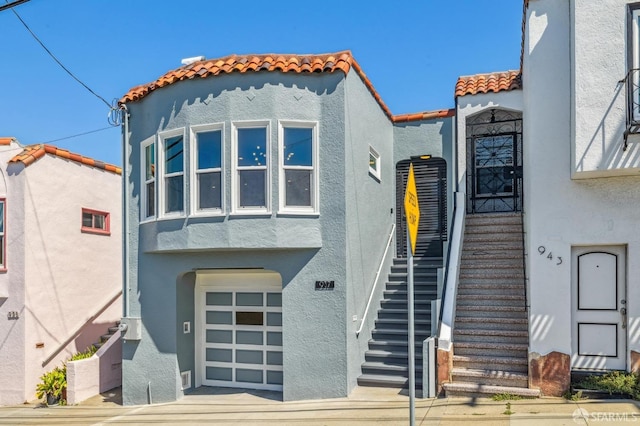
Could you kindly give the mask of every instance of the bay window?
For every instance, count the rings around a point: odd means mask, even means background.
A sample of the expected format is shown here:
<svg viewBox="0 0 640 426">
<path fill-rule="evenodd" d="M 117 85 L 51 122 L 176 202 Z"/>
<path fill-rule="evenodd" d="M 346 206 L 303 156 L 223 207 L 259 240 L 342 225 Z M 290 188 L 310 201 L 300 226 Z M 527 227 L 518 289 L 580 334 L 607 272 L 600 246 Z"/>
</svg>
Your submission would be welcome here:
<svg viewBox="0 0 640 426">
<path fill-rule="evenodd" d="M 280 165 L 280 211 L 284 213 L 318 213 L 318 195 L 317 184 L 318 180 L 317 165 L 317 123 L 294 122 L 282 121 L 280 125 L 279 137 L 280 141 L 279 147 Z"/>
<path fill-rule="evenodd" d="M 253 123 L 234 123 L 233 170 L 233 213 L 264 213 L 269 212 L 269 150 L 268 123 Z"/>
</svg>

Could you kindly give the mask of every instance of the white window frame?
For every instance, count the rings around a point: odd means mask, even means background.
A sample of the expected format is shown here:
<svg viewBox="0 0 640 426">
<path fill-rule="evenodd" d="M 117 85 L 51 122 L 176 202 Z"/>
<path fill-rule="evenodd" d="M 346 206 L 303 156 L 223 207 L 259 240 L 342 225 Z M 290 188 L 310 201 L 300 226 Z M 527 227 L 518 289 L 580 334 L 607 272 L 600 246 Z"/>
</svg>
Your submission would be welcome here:
<svg viewBox="0 0 640 426">
<path fill-rule="evenodd" d="M 158 159 L 157 155 L 158 149 L 155 136 L 141 143 L 141 149 L 140 153 L 141 161 L 140 160 L 141 167 L 140 180 L 141 178 L 140 215 L 140 223 L 155 220 L 157 213 L 157 193 Z M 146 148 L 154 144 L 154 159 L 155 171 L 154 176 L 150 179 L 146 179 Z M 147 195 L 147 185 L 153 182 L 154 184 L 154 193 L 155 197 L 154 202 L 154 215 L 146 216 L 149 201 Z"/>
<path fill-rule="evenodd" d="M 278 120 L 278 134 L 279 178 L 279 214 L 312 215 L 319 215 L 319 175 L 318 134 L 319 122 L 313 121 Z M 284 161 L 284 128 L 303 128 L 312 129 L 312 166 L 285 166 Z M 311 195 L 311 206 L 286 206 L 286 183 L 285 170 L 311 170 L 312 174 L 312 179 L 311 183 L 313 192 Z"/>
<path fill-rule="evenodd" d="M 158 201 L 156 207 L 156 216 L 160 219 L 168 219 L 186 216 L 187 207 L 186 178 L 187 180 L 186 167 L 187 146 L 188 146 L 184 127 L 175 129 L 158 133 L 158 141 L 156 149 L 157 160 L 156 167 L 157 171 L 156 176 L 156 197 Z M 181 135 L 183 138 L 183 165 L 182 172 L 172 173 L 169 175 L 165 175 L 164 153 L 165 139 Z M 166 200 L 165 191 L 165 179 L 180 176 L 181 174 L 183 178 L 183 187 L 182 191 L 183 197 L 183 207 L 182 211 L 172 212 L 165 212 L 165 204 Z"/>
<path fill-rule="evenodd" d="M 381 181 L 381 158 L 379 153 L 370 145 L 369 146 L 369 155 L 368 159 L 369 169 L 369 173 L 375 178 L 379 181 Z M 371 165 L 371 156 L 373 156 L 376 160 L 376 166 L 378 166 L 374 169 Z"/>
<path fill-rule="evenodd" d="M 226 196 L 225 185 L 225 138 L 224 123 L 213 123 L 203 125 L 191 126 L 190 131 L 190 190 L 190 196 L 191 200 L 190 205 L 190 214 L 196 216 L 215 216 L 224 215 L 226 202 L 225 201 Z M 198 148 L 198 141 L 197 137 L 198 133 L 209 132 L 212 131 L 221 131 L 221 167 L 219 168 L 198 170 L 197 166 Z M 199 183 L 198 176 L 199 172 L 214 172 L 218 170 L 221 174 L 221 208 L 214 208 L 200 209 L 198 206 L 199 190 Z"/>
<path fill-rule="evenodd" d="M 256 120 L 254 121 L 236 121 L 231 123 L 232 129 L 231 171 L 231 215 L 271 215 L 271 146 L 270 139 L 271 125 L 270 120 Z M 245 129 L 248 128 L 266 128 L 266 140 L 266 165 L 263 167 L 250 166 L 238 167 L 238 129 Z M 264 169 L 266 174 L 265 181 L 265 202 L 266 206 L 262 208 L 245 208 L 240 206 L 239 172 L 245 170 L 250 170 L 252 169 Z"/>
<path fill-rule="evenodd" d="M 7 206 L 6 197 L 0 197 L 0 203 L 2 206 L 2 211 L 0 214 L 2 221 L 2 226 L 0 229 L 0 245 L 1 249 L 0 258 L 0 272 L 7 272 L 7 240 L 6 236 L 7 226 Z"/>
<path fill-rule="evenodd" d="M 631 30 L 632 38 L 630 47 L 632 50 L 632 60 L 631 69 L 640 69 L 640 7 L 636 6 L 631 10 L 632 22 L 632 26 Z M 632 102 L 633 120 L 636 121 L 640 121 L 640 93 L 635 92 L 635 99 L 628 99 L 627 102 Z M 630 84 L 634 87 L 640 87 L 640 71 L 630 73 L 632 74 L 628 76 L 631 80 L 626 83 Z"/>
</svg>

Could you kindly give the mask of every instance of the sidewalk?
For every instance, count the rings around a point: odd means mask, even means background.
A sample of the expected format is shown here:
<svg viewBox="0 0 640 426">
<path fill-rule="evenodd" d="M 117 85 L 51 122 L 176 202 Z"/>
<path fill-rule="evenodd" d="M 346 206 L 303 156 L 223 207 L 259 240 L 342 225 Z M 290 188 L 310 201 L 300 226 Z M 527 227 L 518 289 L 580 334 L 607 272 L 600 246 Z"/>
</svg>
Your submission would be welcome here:
<svg viewBox="0 0 640 426">
<path fill-rule="evenodd" d="M 0 407 L 0 424 L 23 425 L 137 425 L 162 424 L 271 425 L 408 425 L 409 399 L 396 389 L 360 387 L 347 398 L 308 401 L 280 402 L 281 394 L 271 392 L 200 388 L 177 402 L 151 405 L 121 406 L 118 391 L 97 396 L 76 406 L 65 406 L 44 408 L 35 403 L 8 407 Z M 475 425 L 584 425 L 640 423 L 640 402 L 628 400 L 592 400 L 570 401 L 559 398 L 547 398 L 511 401 L 493 401 L 489 399 L 454 398 L 416 399 L 416 425 L 454 425 L 471 423 Z M 509 402 L 511 414 L 506 410 Z"/>
</svg>

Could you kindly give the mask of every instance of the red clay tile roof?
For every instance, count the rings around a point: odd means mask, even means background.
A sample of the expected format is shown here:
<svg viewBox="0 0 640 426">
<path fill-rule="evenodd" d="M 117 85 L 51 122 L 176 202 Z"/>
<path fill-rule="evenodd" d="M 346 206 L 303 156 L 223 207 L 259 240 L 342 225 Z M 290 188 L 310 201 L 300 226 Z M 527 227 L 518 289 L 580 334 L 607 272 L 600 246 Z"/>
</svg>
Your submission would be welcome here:
<svg viewBox="0 0 640 426">
<path fill-rule="evenodd" d="M 11 137 L 0 137 L 0 145 L 10 145 L 11 142 L 15 140 L 15 138 Z"/>
<path fill-rule="evenodd" d="M 72 153 L 67 150 L 60 149 L 51 145 L 37 144 L 24 147 L 23 151 L 12 158 L 9 162 L 11 163 L 22 162 L 26 167 L 43 157 L 45 154 L 49 154 L 85 165 L 117 174 L 121 174 L 121 168 L 111 164 L 109 164 L 83 156 L 79 154 Z"/>
<path fill-rule="evenodd" d="M 426 111 L 417 113 L 397 115 L 394 115 L 392 119 L 393 123 L 401 123 L 424 120 L 442 118 L 453 117 L 455 114 L 455 109 L 446 109 L 444 110 Z"/>
<path fill-rule="evenodd" d="M 391 120 L 393 116 L 349 50 L 339 52 L 315 55 L 272 54 L 254 55 L 231 55 L 217 59 L 207 59 L 189 64 L 168 72 L 153 82 L 137 86 L 131 89 L 118 101 L 122 104 L 140 100 L 151 92 L 179 81 L 206 77 L 235 72 L 244 73 L 248 72 L 271 71 L 306 73 L 334 72 L 340 70 L 346 75 L 352 66 L 387 116 Z"/>
<path fill-rule="evenodd" d="M 501 72 L 460 77 L 456 84 L 455 93 L 455 97 L 467 95 L 473 95 L 481 93 L 487 93 L 491 92 L 496 93 L 503 91 L 517 90 L 522 88 L 521 77 L 521 72 L 516 69 L 511 71 Z"/>
</svg>

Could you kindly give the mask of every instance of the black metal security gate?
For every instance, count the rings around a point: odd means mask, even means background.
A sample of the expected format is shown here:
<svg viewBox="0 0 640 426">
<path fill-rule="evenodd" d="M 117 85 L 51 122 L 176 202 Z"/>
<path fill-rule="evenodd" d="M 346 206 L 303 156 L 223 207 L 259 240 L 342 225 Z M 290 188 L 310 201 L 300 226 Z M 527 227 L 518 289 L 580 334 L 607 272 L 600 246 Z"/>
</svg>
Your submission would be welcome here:
<svg viewBox="0 0 640 426">
<path fill-rule="evenodd" d="M 495 109 L 491 109 L 467 120 L 467 188 L 468 198 L 467 211 L 471 213 L 521 211 L 522 207 L 522 118 L 520 113 Z"/>
<path fill-rule="evenodd" d="M 425 159 L 418 158 L 409 160 L 402 160 L 396 164 L 396 229 L 397 257 L 407 257 L 406 236 L 406 220 L 404 212 L 404 199 L 410 164 L 413 162 L 420 213 L 420 217 L 415 257 L 442 256 L 443 252 L 443 242 L 447 240 L 447 194 L 446 161 L 441 158 L 431 158 Z"/>
</svg>

